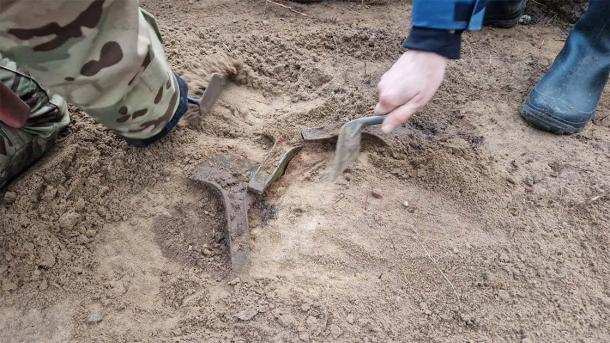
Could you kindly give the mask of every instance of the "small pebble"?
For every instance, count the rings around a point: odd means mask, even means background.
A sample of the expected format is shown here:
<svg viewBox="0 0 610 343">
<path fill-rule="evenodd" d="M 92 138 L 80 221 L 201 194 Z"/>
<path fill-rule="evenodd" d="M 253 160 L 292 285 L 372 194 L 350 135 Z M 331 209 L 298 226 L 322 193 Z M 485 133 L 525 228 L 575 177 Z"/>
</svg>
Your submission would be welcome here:
<svg viewBox="0 0 610 343">
<path fill-rule="evenodd" d="M 239 277 L 236 278 L 228 282 L 228 285 L 233 286 L 240 283 L 241 281 Z"/>
<path fill-rule="evenodd" d="M 311 328 L 316 327 L 318 323 L 318 319 L 317 318 L 313 316 L 309 316 L 306 320 L 307 325 Z"/>
<path fill-rule="evenodd" d="M 202 250 L 202 254 L 206 257 L 213 257 L 214 255 L 213 251 L 212 251 L 209 249 L 204 247 Z"/>
<path fill-rule="evenodd" d="M 329 328 L 330 330 L 331 336 L 335 339 L 339 338 L 342 334 L 342 331 L 340 327 L 334 324 L 331 324 Z"/>
<path fill-rule="evenodd" d="M 353 324 L 355 320 L 354 315 L 352 314 L 348 314 L 348 317 L 347 315 L 346 320 L 349 324 Z"/>
<path fill-rule="evenodd" d="M 38 265 L 44 268 L 50 268 L 54 266 L 56 262 L 56 259 L 54 253 L 50 248 L 46 247 L 40 250 L 39 253 L 39 258 Z"/>
<path fill-rule="evenodd" d="M 298 335 L 300 340 L 305 341 L 309 341 L 309 333 L 305 332 L 307 331 L 302 331 L 301 333 L 300 331 Z"/>
<path fill-rule="evenodd" d="M 379 199 L 381 199 L 383 197 L 382 193 L 380 189 L 373 189 L 371 192 L 371 194 L 374 198 Z"/>
<path fill-rule="evenodd" d="M 286 313 L 279 313 L 276 317 L 277 320 L 280 325 L 286 328 L 292 327 L 296 325 L 296 321 L 295 320 L 290 314 Z"/>
<path fill-rule="evenodd" d="M 87 317 L 86 322 L 89 324 L 95 324 L 101 322 L 103 319 L 103 317 L 100 309 L 96 308 L 90 311 Z"/>
<path fill-rule="evenodd" d="M 610 297 L 605 297 L 601 299 L 602 304 L 604 304 L 606 308 L 610 309 Z"/>
<path fill-rule="evenodd" d="M 519 24 L 523 25 L 527 25 L 531 23 L 532 21 L 532 17 L 529 15 L 522 15 L 519 20 Z"/>
<path fill-rule="evenodd" d="M 422 311 L 425 315 L 429 316 L 433 313 L 432 312 L 428 307 L 428 305 L 424 302 L 420 302 L 420 304 L 419 305 L 422 310 Z"/>
<path fill-rule="evenodd" d="M 404 201 L 402 204 L 402 205 L 404 208 L 408 208 L 409 207 L 409 203 L 408 201 Z"/>
<path fill-rule="evenodd" d="M 59 225 L 61 229 L 63 229 L 67 230 L 71 229 L 78 223 L 80 219 L 80 215 L 78 213 L 74 212 L 67 212 L 63 214 L 62 214 L 59 219 Z"/>
<path fill-rule="evenodd" d="M 215 241 L 218 243 L 222 242 L 225 238 L 225 236 L 223 232 L 219 231 L 217 231 L 214 236 Z"/>
<path fill-rule="evenodd" d="M 255 317 L 258 313 L 257 309 L 253 307 L 252 307 L 241 311 L 236 314 L 235 317 L 242 321 L 248 321 Z"/>
<path fill-rule="evenodd" d="M 504 301 L 508 301 L 510 300 L 510 296 L 508 292 L 505 290 L 499 290 L 498 292 L 498 296 L 500 300 Z"/>
<path fill-rule="evenodd" d="M 505 253 L 500 253 L 499 257 L 499 261 L 502 262 L 506 263 L 510 262 L 510 260 L 509 256 Z"/>
<path fill-rule="evenodd" d="M 2 281 L 2 290 L 6 292 L 13 291 L 17 289 L 18 287 L 17 283 L 7 279 L 3 280 Z"/>
<path fill-rule="evenodd" d="M 9 192 L 11 191 L 4 193 L 4 198 L 3 198 L 5 203 L 11 205 L 9 204 L 13 204 L 16 200 L 17 198 L 17 194 L 14 192 Z"/>
</svg>

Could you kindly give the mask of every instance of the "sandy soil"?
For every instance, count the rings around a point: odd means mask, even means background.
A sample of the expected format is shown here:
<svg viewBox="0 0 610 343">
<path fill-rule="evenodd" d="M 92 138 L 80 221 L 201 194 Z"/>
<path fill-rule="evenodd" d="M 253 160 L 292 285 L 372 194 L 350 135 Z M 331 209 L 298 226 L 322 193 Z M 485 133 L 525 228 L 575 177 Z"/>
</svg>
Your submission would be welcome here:
<svg viewBox="0 0 610 343">
<path fill-rule="evenodd" d="M 567 34 L 566 25 L 536 14 L 534 24 L 509 30 L 489 29 L 466 36 L 463 59 L 452 63 L 445 83 L 435 100 L 387 145 L 369 141 L 353 170 L 335 184 L 324 182 L 334 145 L 308 143 L 289 166 L 286 175 L 275 185 L 251 214 L 252 252 L 251 278 L 234 279 L 228 269 L 226 249 L 218 237 L 223 223 L 219 200 L 188 178 L 196 164 L 217 153 L 259 164 L 270 147 L 262 135 L 284 135 L 296 143 L 300 128 L 336 123 L 367 114 L 375 103 L 377 80 L 400 54 L 399 44 L 407 31 L 410 6 L 399 0 L 376 4 L 331 1 L 310 5 L 289 4 L 308 17 L 259 0 L 144 1 L 143 5 L 158 16 L 170 62 L 196 86 L 195 76 L 214 55 L 225 54 L 243 63 L 240 78 L 226 92 L 212 114 L 204 119 L 184 125 L 167 140 L 146 150 L 133 149 L 82 114 L 75 113 L 74 123 L 49 155 L 8 188 L 0 209 L 0 342 L 135 342 L 411 342 L 610 342 L 610 216 L 610 99 L 606 93 L 594 122 L 579 134 L 561 138 L 529 128 L 517 115 L 521 101 L 560 50 Z"/>
</svg>

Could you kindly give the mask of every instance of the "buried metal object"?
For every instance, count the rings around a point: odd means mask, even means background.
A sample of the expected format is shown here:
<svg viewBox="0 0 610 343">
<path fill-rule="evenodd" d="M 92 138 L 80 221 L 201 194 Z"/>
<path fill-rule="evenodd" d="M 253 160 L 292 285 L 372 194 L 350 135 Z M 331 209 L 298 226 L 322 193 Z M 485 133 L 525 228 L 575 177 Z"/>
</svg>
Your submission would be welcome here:
<svg viewBox="0 0 610 343">
<path fill-rule="evenodd" d="M 284 140 L 278 140 L 254 174 L 248 184 L 247 175 L 251 173 L 253 169 L 250 161 L 223 155 L 213 156 L 196 167 L 191 178 L 193 180 L 201 183 L 213 191 L 220 197 L 225 215 L 225 240 L 229 250 L 232 272 L 238 275 L 247 276 L 250 265 L 250 231 L 248 221 L 248 210 L 268 188 L 269 186 L 283 175 L 289 162 L 298 152 L 302 148 L 298 146 L 291 146 Z"/>
<path fill-rule="evenodd" d="M 306 128 L 301 129 L 301 137 L 306 142 L 319 142 L 321 143 L 328 142 L 338 139 L 342 125 L 329 125 L 320 127 Z M 376 141 L 381 144 L 387 145 L 386 137 L 381 131 L 381 130 L 375 127 L 367 127 L 362 129 L 362 137 Z"/>
<path fill-rule="evenodd" d="M 216 155 L 207 160 L 196 167 L 191 178 L 193 180 L 199 182 L 216 193 L 220 198 L 224 210 L 225 222 L 225 241 L 229 249 L 230 258 L 232 271 L 239 275 L 247 274 L 249 268 L 250 254 L 250 233 L 248 223 L 248 210 L 253 200 L 247 192 L 247 184 L 245 176 L 248 170 L 246 162 L 226 156 Z"/>
<path fill-rule="evenodd" d="M 271 184 L 279 179 L 284 173 L 288 164 L 302 148 L 302 146 L 291 145 L 286 139 L 279 138 L 281 139 L 276 140 L 271 150 L 267 155 L 254 175 L 251 179 L 248 186 L 248 190 L 256 194 L 261 195 L 266 191 Z"/>
</svg>

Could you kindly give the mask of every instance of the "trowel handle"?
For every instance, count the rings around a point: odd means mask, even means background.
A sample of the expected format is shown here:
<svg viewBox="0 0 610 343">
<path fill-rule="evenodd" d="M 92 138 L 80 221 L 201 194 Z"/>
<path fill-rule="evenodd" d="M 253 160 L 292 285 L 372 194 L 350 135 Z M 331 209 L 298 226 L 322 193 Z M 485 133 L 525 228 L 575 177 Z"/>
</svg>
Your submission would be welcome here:
<svg viewBox="0 0 610 343">
<path fill-rule="evenodd" d="M 385 115 L 377 115 L 375 116 L 370 116 L 359 119 L 363 126 L 367 126 L 376 125 L 382 124 L 386 117 Z"/>
<path fill-rule="evenodd" d="M 189 96 L 187 98 L 188 103 L 196 105 L 200 105 L 200 100 L 198 99 L 193 98 Z"/>
</svg>

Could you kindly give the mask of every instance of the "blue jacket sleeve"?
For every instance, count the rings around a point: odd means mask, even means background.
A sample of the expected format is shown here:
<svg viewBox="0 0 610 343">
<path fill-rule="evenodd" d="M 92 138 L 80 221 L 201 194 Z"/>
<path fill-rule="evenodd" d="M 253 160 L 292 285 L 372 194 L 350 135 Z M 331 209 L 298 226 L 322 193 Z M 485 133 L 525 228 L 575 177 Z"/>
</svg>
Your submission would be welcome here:
<svg viewBox="0 0 610 343">
<path fill-rule="evenodd" d="M 431 29 L 470 31 L 480 30 L 482 26 L 487 0 L 413 0 L 412 26 L 417 27 Z"/>
<path fill-rule="evenodd" d="M 414 50 L 433 52 L 451 59 L 460 59 L 461 43 L 461 37 L 462 31 L 445 30 L 437 29 L 418 28 L 414 27 L 405 41 L 403 47 Z"/>
<path fill-rule="evenodd" d="M 412 30 L 403 46 L 410 49 L 433 52 L 451 59 L 456 59 L 460 58 L 461 40 L 462 31 L 480 30 L 483 22 L 487 0 L 413 0 Z"/>
</svg>

